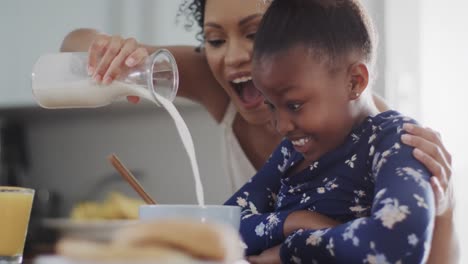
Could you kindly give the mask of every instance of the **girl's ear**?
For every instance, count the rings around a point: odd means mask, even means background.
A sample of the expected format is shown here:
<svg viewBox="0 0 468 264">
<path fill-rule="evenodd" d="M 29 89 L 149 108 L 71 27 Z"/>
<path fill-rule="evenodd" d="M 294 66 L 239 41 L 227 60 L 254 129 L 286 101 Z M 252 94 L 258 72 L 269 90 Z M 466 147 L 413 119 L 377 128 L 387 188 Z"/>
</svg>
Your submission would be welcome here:
<svg viewBox="0 0 468 264">
<path fill-rule="evenodd" d="M 350 82 L 349 87 L 349 96 L 351 100 L 354 100 L 358 98 L 364 92 L 368 85 L 369 81 L 369 72 L 367 67 L 364 63 L 360 62 L 357 63 L 353 64 L 352 64 L 349 69 L 349 73 L 350 79 L 349 77 Z"/>
</svg>

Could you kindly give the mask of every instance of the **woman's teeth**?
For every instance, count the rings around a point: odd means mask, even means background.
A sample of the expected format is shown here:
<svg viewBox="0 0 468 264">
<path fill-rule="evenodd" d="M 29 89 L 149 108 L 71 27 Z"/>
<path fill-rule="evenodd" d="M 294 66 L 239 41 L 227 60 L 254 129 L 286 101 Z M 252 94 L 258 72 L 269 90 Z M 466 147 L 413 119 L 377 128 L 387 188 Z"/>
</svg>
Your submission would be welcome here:
<svg viewBox="0 0 468 264">
<path fill-rule="evenodd" d="M 237 78 L 231 81 L 235 84 L 243 83 L 249 81 L 253 80 L 252 79 L 252 77 L 250 76 L 245 76 L 247 77 L 243 77 Z"/>
<path fill-rule="evenodd" d="M 308 137 L 304 137 L 306 138 L 302 138 L 297 140 L 293 140 L 291 141 L 294 146 L 303 146 L 312 138 Z"/>
<path fill-rule="evenodd" d="M 242 91 L 244 87 L 247 83 L 252 81 L 252 77 L 250 76 L 246 76 L 244 77 L 240 77 L 233 80 L 231 82 L 236 91 L 239 96 L 242 96 Z"/>
</svg>

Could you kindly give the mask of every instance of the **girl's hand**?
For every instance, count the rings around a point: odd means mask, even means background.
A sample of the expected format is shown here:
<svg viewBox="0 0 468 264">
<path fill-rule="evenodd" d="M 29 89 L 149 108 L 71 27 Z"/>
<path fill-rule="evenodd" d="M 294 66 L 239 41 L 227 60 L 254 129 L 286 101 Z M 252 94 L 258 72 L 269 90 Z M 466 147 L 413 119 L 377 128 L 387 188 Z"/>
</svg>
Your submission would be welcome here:
<svg viewBox="0 0 468 264">
<path fill-rule="evenodd" d="M 334 227 L 341 224 L 341 223 L 337 221 L 315 212 L 307 210 L 298 210 L 300 211 L 295 211 L 289 214 L 284 222 L 283 231 L 285 237 L 289 236 L 296 231 L 300 229 L 322 229 L 327 228 Z"/>
<path fill-rule="evenodd" d="M 129 68 L 137 65 L 144 61 L 148 56 L 148 51 L 139 45 L 137 41 L 133 38 L 124 39 L 120 36 L 111 36 L 103 34 L 99 34 L 93 41 L 90 46 L 88 52 L 89 56 L 88 69 L 88 73 L 93 76 L 93 78 L 97 83 L 109 84 L 117 78 L 120 74 L 122 72 Z M 139 101 L 139 98 L 134 96 L 129 96 L 128 100 L 135 103 Z"/>
<path fill-rule="evenodd" d="M 452 212 L 455 204 L 453 190 L 453 185 L 451 179 L 451 165 L 452 159 L 450 154 L 446 149 L 442 142 L 441 137 L 439 133 L 429 128 L 424 128 L 417 125 L 407 123 L 402 127 L 410 134 L 404 134 L 402 137 L 402 142 L 415 148 L 413 152 L 414 157 L 424 164 L 433 175 L 430 180 L 432 188 L 434 192 L 436 200 L 436 213 L 438 217 Z"/>
<path fill-rule="evenodd" d="M 247 261 L 248 261 L 252 264 L 279 264 L 281 263 L 280 256 L 280 245 L 271 248 L 264 251 L 259 255 L 255 256 L 251 256 L 247 257 Z"/>
<path fill-rule="evenodd" d="M 285 237 L 287 237 L 297 230 L 302 229 L 320 229 L 332 227 L 336 226 L 341 223 L 318 213 L 307 210 L 298 210 L 300 211 L 295 211 L 289 214 L 285 221 L 284 225 L 283 230 Z M 266 263 L 271 264 L 281 263 L 280 256 L 280 250 L 281 244 L 272 248 L 268 249 L 264 251 L 259 255 L 255 256 L 250 256 L 246 259 L 252 264 L 261 264 Z"/>
</svg>

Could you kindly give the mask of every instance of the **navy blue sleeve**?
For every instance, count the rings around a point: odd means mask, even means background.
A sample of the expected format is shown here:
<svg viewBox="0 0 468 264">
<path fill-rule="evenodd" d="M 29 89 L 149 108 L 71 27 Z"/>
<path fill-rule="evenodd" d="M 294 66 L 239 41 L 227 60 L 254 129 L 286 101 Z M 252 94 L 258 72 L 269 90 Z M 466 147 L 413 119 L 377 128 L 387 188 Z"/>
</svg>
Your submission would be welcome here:
<svg viewBox="0 0 468 264">
<path fill-rule="evenodd" d="M 281 259 L 283 263 L 422 263 L 427 260 L 429 252 L 435 214 L 433 193 L 429 181 L 430 175 L 426 168 L 412 156 L 412 148 L 400 142 L 401 132 L 401 126 L 395 125 L 390 125 L 371 137 L 369 141 L 370 147 L 369 159 L 372 176 L 375 182 L 374 198 L 370 216 L 356 219 L 333 228 L 318 230 L 299 230 L 287 237 L 281 247 Z"/>
<path fill-rule="evenodd" d="M 239 205 L 242 209 L 242 214 L 240 230 L 241 235 L 248 247 L 247 246 L 246 255 L 253 255 L 261 253 L 262 251 L 279 244 L 284 240 L 283 225 L 285 219 L 289 213 L 287 212 L 275 212 L 276 197 L 281 184 L 281 177 L 283 170 L 291 155 L 287 148 L 283 145 L 288 143 L 284 141 L 274 152 L 267 162 L 249 182 L 247 183 L 230 198 L 224 203 L 228 205 Z"/>
</svg>

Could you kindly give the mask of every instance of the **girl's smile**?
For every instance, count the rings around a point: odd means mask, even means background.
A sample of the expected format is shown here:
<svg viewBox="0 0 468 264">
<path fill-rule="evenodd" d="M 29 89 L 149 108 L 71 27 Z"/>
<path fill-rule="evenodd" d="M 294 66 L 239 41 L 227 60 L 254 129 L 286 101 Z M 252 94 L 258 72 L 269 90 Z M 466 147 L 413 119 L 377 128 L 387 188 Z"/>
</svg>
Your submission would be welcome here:
<svg viewBox="0 0 468 264">
<path fill-rule="evenodd" d="M 314 150 L 315 141 L 314 141 L 313 137 L 309 136 L 305 136 L 305 137 L 294 139 L 290 139 L 296 151 L 297 151 L 303 154 L 304 156 Z"/>
</svg>

